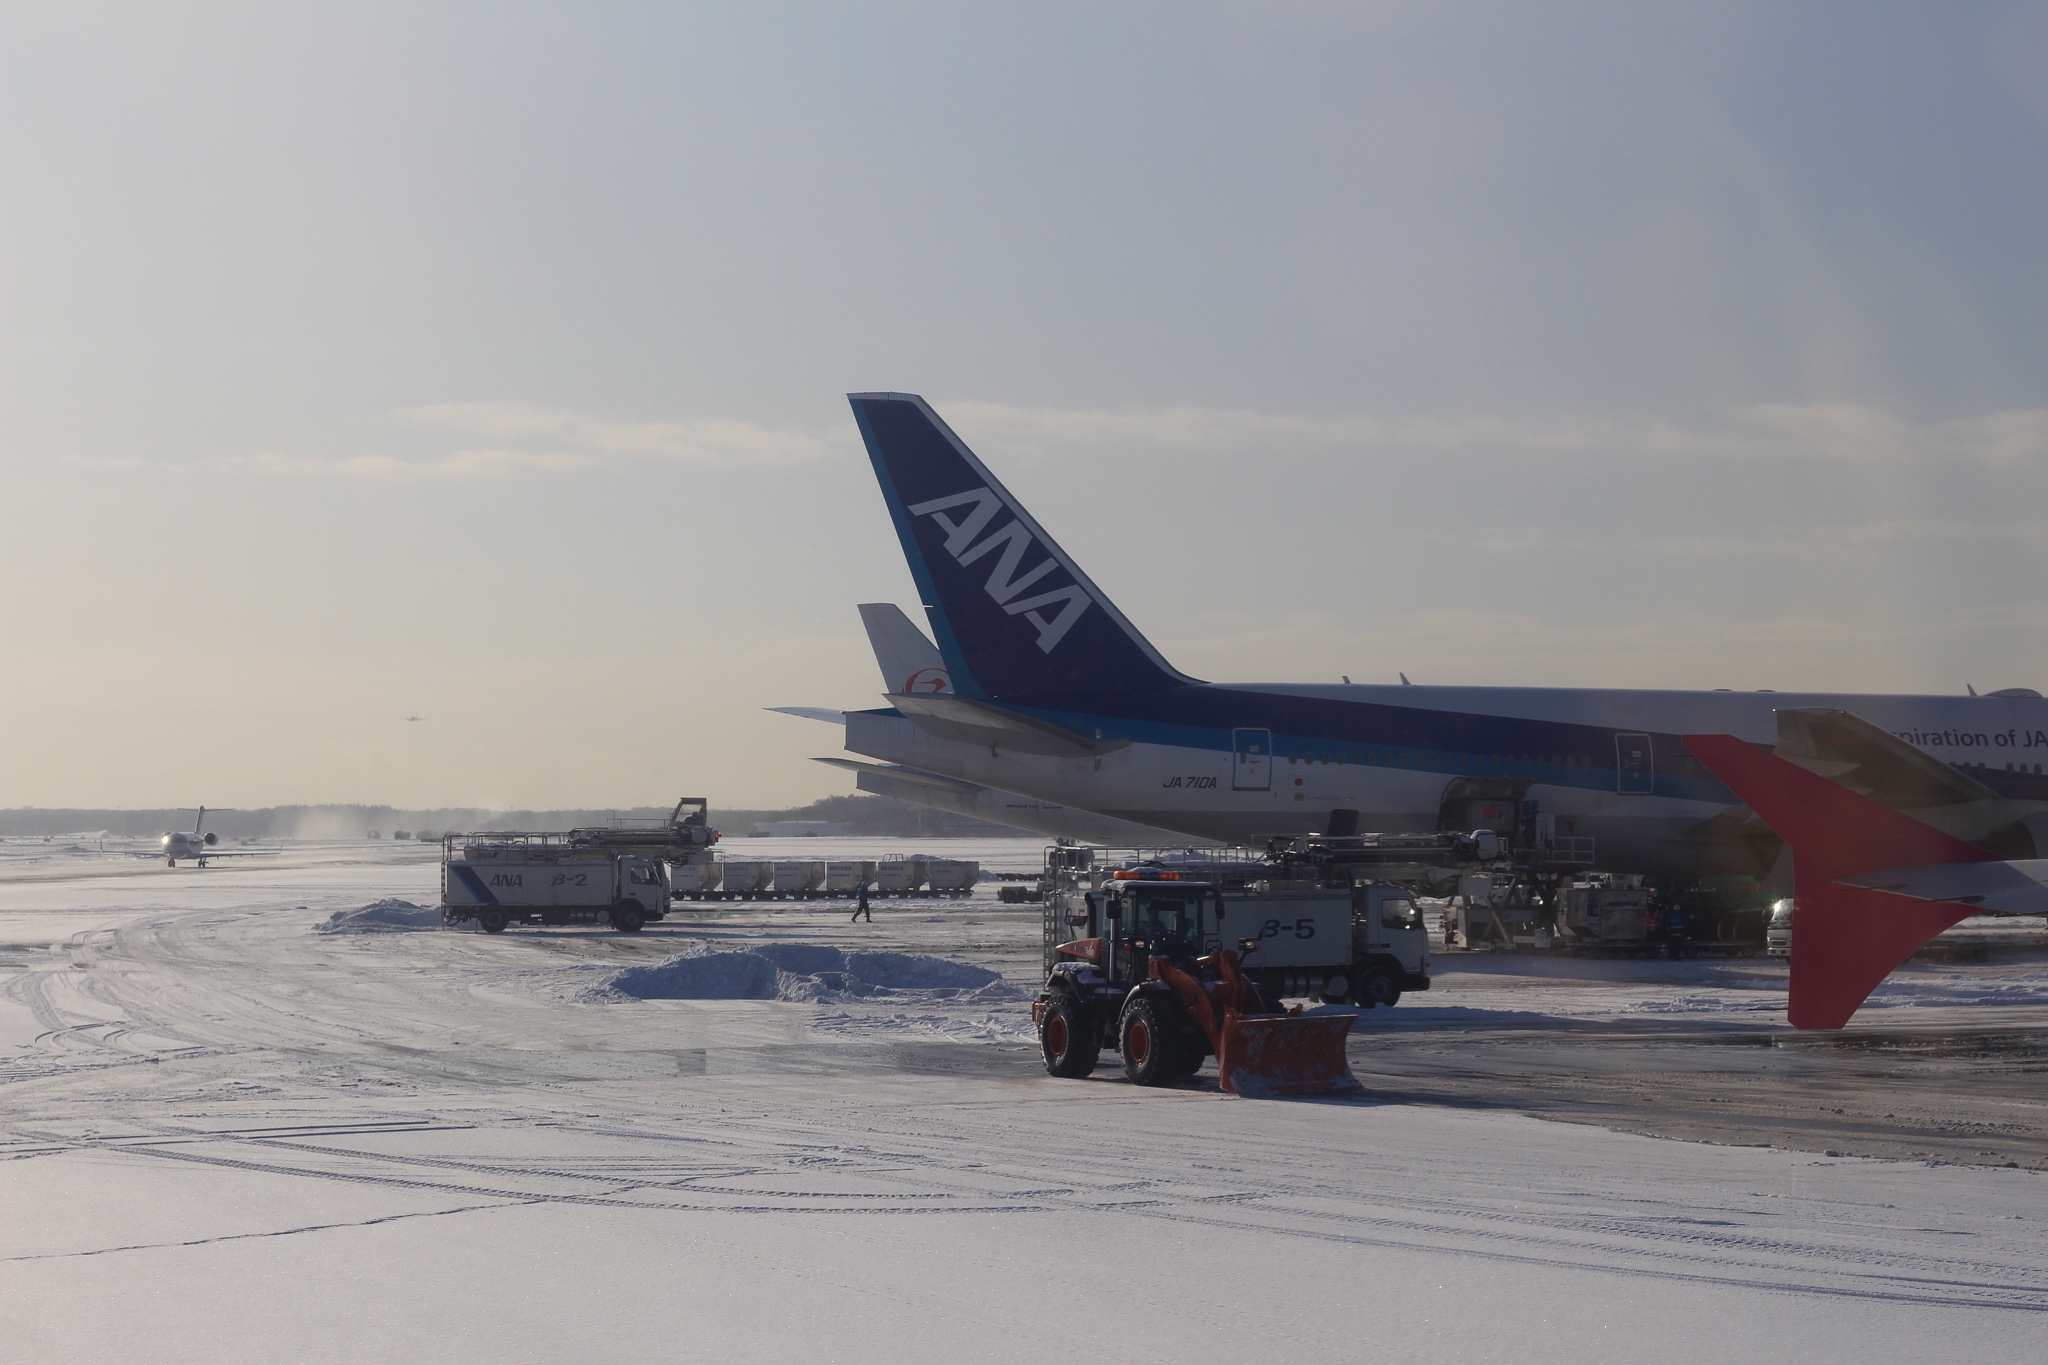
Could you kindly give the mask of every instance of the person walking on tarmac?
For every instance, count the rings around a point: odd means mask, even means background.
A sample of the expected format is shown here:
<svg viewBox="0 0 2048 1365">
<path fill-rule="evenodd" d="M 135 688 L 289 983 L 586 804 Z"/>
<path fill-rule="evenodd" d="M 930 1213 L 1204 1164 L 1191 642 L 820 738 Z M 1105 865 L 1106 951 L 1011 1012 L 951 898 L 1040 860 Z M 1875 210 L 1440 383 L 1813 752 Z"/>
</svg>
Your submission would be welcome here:
<svg viewBox="0 0 2048 1365">
<path fill-rule="evenodd" d="M 857 903 L 849 922 L 858 922 L 865 916 L 868 922 L 872 924 L 872 917 L 869 905 L 868 882 L 864 880 L 859 883 L 857 891 Z"/>
</svg>

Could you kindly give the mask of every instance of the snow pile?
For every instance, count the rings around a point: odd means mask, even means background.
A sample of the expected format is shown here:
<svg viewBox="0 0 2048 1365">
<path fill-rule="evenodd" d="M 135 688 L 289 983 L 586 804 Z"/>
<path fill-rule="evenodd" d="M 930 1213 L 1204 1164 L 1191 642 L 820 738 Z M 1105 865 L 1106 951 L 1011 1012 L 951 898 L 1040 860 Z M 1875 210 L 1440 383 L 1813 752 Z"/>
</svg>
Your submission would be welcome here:
<svg viewBox="0 0 2048 1365">
<path fill-rule="evenodd" d="M 1006 998 L 1012 991 L 997 972 L 960 961 L 930 955 L 887 952 L 845 952 L 825 945 L 771 944 L 740 951 L 714 951 L 702 944 L 657 964 L 625 968 L 613 973 L 586 992 L 586 998 L 737 1000 L 745 999 L 820 1002 L 895 996 L 926 1000 Z"/>
<path fill-rule="evenodd" d="M 2048 973 L 2038 970 L 2011 969 L 1994 978 L 1983 972 L 1933 971 L 1904 971 L 1894 974 L 1875 989 L 1863 1008 L 1910 1007 L 2005 1006 L 2035 1008 L 2048 1003 Z"/>
<path fill-rule="evenodd" d="M 423 907 L 403 899 L 387 898 L 356 909 L 335 912 L 324 921 L 314 926 L 314 932 L 333 934 L 353 934 L 412 930 L 441 927 L 443 922 L 439 907 Z"/>
</svg>

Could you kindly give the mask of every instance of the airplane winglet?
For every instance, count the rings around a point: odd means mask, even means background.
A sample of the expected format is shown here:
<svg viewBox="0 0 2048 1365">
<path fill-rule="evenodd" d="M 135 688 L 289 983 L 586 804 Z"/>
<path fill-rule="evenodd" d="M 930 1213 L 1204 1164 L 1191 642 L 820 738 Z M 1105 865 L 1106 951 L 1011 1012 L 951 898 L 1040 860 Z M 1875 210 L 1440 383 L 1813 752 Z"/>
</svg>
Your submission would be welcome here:
<svg viewBox="0 0 2048 1365">
<path fill-rule="evenodd" d="M 1842 1028 L 1880 982 L 1934 936 L 1975 912 L 1972 905 L 1911 899 L 1876 889 L 1841 885 L 1841 880 L 1891 868 L 1929 864 L 1998 861 L 1995 855 L 1858 794 L 1731 735 L 1687 735 L 1680 742 L 1790 845 L 1796 882 L 1788 1020 L 1797 1029 Z"/>
</svg>

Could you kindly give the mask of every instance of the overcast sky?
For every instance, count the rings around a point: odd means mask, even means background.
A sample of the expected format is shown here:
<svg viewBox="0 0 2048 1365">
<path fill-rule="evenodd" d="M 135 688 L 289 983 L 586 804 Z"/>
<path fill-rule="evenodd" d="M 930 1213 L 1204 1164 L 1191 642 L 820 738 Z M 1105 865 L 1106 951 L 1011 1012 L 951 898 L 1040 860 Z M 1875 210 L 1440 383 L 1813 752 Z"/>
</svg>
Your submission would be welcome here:
<svg viewBox="0 0 2048 1365">
<path fill-rule="evenodd" d="M 851 788 L 807 756 L 835 751 L 836 732 L 760 707 L 872 704 L 880 685 L 853 606 L 916 599 L 842 395 L 877 388 L 923 392 L 1174 664 L 1212 680 L 1472 683 L 1943 691 L 2048 682 L 2048 5 L 1358 5 L 0 5 L 0 805 L 256 805 L 287 801 L 619 807 L 702 793 L 725 805 L 784 805 Z"/>
</svg>

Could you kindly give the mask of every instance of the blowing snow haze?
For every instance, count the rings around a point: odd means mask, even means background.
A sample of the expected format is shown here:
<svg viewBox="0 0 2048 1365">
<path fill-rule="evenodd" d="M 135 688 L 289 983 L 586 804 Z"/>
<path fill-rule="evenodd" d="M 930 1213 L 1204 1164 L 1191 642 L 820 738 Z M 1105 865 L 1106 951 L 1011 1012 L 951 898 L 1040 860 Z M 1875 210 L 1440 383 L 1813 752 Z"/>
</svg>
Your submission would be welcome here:
<svg viewBox="0 0 2048 1365">
<path fill-rule="evenodd" d="M 819 737 L 762 706 L 869 706 L 878 688 L 854 604 L 917 601 L 841 395 L 871 388 L 925 393 L 1176 663 L 1201 677 L 1955 692 L 2047 684 L 2048 14 L 2041 6 L 1381 7 L 1260 6 L 478 9 L 227 5 L 208 8 L 12 7 L 0 18 L 0 445 L 11 513 L 0 546 L 0 806 L 368 803 L 508 809 L 664 804 L 686 789 L 735 807 L 784 808 L 849 788 L 815 763 Z"/>
</svg>

